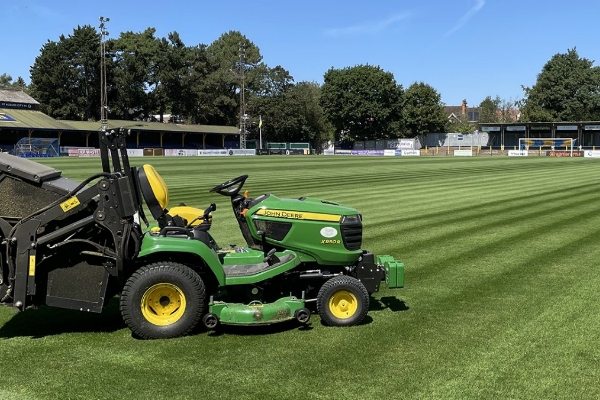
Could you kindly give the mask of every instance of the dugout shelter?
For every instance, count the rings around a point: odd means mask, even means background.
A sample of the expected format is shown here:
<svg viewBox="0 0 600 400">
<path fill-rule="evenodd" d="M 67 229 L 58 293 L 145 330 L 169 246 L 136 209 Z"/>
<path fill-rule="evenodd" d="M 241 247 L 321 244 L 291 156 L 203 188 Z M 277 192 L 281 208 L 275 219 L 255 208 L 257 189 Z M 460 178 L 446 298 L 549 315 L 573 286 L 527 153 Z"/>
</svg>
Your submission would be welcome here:
<svg viewBox="0 0 600 400">
<path fill-rule="evenodd" d="M 489 134 L 489 145 L 495 147 L 508 148 L 519 147 L 524 139 L 532 139 L 535 143 L 535 139 L 557 138 L 570 139 L 575 139 L 576 146 L 584 148 L 594 148 L 600 146 L 600 121 L 580 121 L 576 122 L 526 122 L 504 123 L 479 123 L 479 131 Z"/>
</svg>

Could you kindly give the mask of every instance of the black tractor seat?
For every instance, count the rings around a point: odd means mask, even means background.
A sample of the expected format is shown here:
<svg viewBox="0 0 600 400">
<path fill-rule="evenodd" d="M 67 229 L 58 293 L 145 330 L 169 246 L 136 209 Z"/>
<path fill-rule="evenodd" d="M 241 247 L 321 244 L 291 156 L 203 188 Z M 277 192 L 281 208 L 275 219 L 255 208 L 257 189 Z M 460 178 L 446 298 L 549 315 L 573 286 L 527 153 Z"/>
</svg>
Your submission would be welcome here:
<svg viewBox="0 0 600 400">
<path fill-rule="evenodd" d="M 198 227 L 202 224 L 201 230 L 208 230 L 210 226 L 210 221 L 205 221 L 204 216 L 204 211 L 198 208 L 182 205 L 174 207 L 169 210 L 167 208 L 169 201 L 169 194 L 167 186 L 163 179 L 155 169 L 150 164 L 144 164 L 138 171 L 138 178 L 142 194 L 147 205 L 152 215 L 159 223 L 161 230 L 165 225 L 186 226 L 191 223 L 191 226 Z"/>
</svg>

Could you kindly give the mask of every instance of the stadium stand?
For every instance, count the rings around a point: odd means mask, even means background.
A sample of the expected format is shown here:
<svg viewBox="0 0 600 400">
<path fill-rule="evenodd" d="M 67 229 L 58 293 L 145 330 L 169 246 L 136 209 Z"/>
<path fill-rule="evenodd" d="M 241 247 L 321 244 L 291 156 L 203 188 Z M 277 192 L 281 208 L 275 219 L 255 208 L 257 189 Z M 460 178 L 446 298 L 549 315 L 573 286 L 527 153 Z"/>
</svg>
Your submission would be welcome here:
<svg viewBox="0 0 600 400">
<path fill-rule="evenodd" d="M 40 111 L 40 103 L 23 91 L 8 89 L 0 89 L 0 148 L 4 151 L 14 151 L 16 143 L 23 138 L 58 139 L 60 146 L 97 147 L 98 143 L 97 133 L 101 127 L 100 121 L 82 121 L 56 120 Z M 239 148 L 239 129 L 234 126 L 196 125 L 138 121 L 108 120 L 108 128 L 115 128 L 122 127 L 131 130 L 131 135 L 127 142 L 129 148 L 226 148 L 236 144 Z"/>
</svg>

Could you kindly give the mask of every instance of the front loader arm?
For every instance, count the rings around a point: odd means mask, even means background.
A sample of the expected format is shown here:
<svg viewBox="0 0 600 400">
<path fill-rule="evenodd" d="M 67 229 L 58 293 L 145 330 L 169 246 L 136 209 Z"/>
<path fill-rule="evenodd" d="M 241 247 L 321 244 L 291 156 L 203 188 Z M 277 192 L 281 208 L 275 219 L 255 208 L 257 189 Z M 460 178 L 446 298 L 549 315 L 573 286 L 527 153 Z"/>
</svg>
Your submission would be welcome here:
<svg viewBox="0 0 600 400">
<path fill-rule="evenodd" d="M 22 311 L 31 301 L 31 297 L 37 294 L 36 282 L 41 262 L 54 256 L 60 258 L 64 256 L 60 251 L 62 246 L 69 245 L 81 253 L 92 254 L 106 261 L 100 263 L 111 275 L 117 277 L 122 282 L 125 278 L 125 263 L 133 258 L 139 251 L 141 244 L 141 228 L 136 223 L 133 216 L 141 210 L 141 203 L 134 175 L 129 165 L 122 131 L 100 132 L 101 142 L 106 142 L 101 151 L 104 172 L 95 175 L 87 179 L 67 194 L 43 208 L 21 219 L 14 224 L 6 238 L 6 246 L 9 288 L 2 301 L 12 300 L 13 305 Z M 114 168 L 114 172 L 106 172 L 106 165 L 111 157 Z M 123 158 L 123 164 L 117 160 L 119 156 Z M 98 181 L 89 187 L 93 181 Z"/>
</svg>

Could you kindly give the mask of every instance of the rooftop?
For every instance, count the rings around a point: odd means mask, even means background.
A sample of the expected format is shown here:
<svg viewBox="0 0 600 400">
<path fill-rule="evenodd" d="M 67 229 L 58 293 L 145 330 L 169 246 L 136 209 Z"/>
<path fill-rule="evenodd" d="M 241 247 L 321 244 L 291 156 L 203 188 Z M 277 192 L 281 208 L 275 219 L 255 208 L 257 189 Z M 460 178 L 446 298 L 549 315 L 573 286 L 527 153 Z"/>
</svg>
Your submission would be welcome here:
<svg viewBox="0 0 600 400">
<path fill-rule="evenodd" d="M 33 104 L 37 105 L 41 104 L 27 94 L 21 90 L 9 89 L 0 89 L 0 108 L 2 102 L 11 102 L 18 103 Z"/>
<path fill-rule="evenodd" d="M 5 129 L 27 130 L 32 129 L 67 132 L 72 131 L 99 131 L 101 127 L 101 121 L 87 121 L 57 120 L 37 110 L 41 104 L 21 90 L 5 89 L 0 89 L 0 130 Z M 152 122 L 121 120 L 108 120 L 108 128 L 115 128 L 122 127 L 135 131 L 158 132 L 199 133 L 232 135 L 239 134 L 238 128 L 234 126 L 198 125 Z"/>
</svg>

